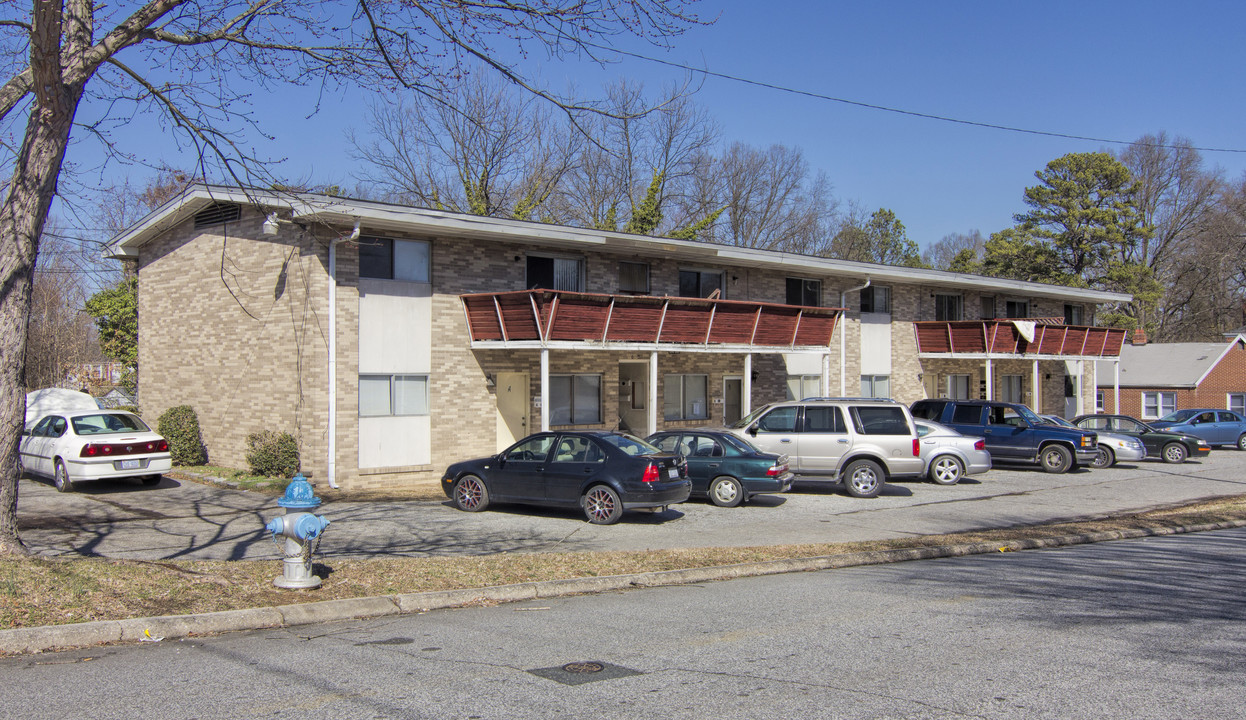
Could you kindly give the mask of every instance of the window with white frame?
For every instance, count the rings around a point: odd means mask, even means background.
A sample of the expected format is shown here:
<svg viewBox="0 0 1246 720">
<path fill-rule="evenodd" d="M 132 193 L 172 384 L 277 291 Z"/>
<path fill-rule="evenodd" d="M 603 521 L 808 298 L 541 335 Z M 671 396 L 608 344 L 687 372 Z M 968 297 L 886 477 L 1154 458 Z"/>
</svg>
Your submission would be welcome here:
<svg viewBox="0 0 1246 720">
<path fill-rule="evenodd" d="M 602 422 L 602 401 L 601 396 L 602 378 L 601 374 L 580 374 L 576 375 L 551 375 L 549 379 L 549 421 L 551 425 L 568 425 L 597 424 Z"/>
<path fill-rule="evenodd" d="M 1142 396 L 1142 419 L 1157 419 L 1176 410 L 1176 393 L 1159 391 L 1147 392 L 1143 391 Z"/>
<path fill-rule="evenodd" d="M 359 239 L 359 277 L 364 278 L 384 279 L 420 283 L 430 283 L 430 245 L 427 241 L 404 240 L 370 237 L 364 237 Z"/>
<path fill-rule="evenodd" d="M 664 383 L 664 420 L 703 420 L 709 418 L 708 376 L 703 374 L 667 374 Z"/>
<path fill-rule="evenodd" d="M 1019 375 L 1003 375 L 1000 379 L 1000 400 L 1003 402 L 1020 404 L 1023 403 L 1023 376 Z"/>
<path fill-rule="evenodd" d="M 891 313 L 891 295 L 889 287 L 872 285 L 861 290 L 860 303 L 860 312 L 865 313 Z"/>
<path fill-rule="evenodd" d="M 1096 391 L 1095 406 L 1095 413 L 1106 413 L 1105 406 L 1106 408 L 1105 399 L 1105 392 L 1100 390 L 1101 391 Z"/>
<path fill-rule="evenodd" d="M 683 297 L 706 298 L 718 291 L 722 296 L 723 280 L 721 271 L 693 270 L 679 270 L 679 296 Z"/>
<path fill-rule="evenodd" d="M 401 375 L 368 374 L 359 376 L 359 416 L 364 417 L 407 416 L 429 415 L 428 375 Z"/>
<path fill-rule="evenodd" d="M 1227 409 L 1235 412 L 1241 415 L 1246 415 L 1246 393 L 1229 393 L 1227 396 Z"/>
<path fill-rule="evenodd" d="M 861 378 L 861 397 L 891 398 L 890 387 L 890 376 L 886 375 L 863 375 Z"/>
<path fill-rule="evenodd" d="M 970 399 L 970 374 L 952 374 L 947 376 L 947 380 L 946 397 L 953 399 Z"/>
<path fill-rule="evenodd" d="M 527 255 L 525 288 L 530 289 L 546 289 L 568 291 L 583 291 L 583 260 L 578 258 L 532 255 Z"/>
<path fill-rule="evenodd" d="M 789 375 L 787 381 L 787 400 L 797 400 L 822 396 L 820 375 Z"/>
<path fill-rule="evenodd" d="M 935 321 L 959 321 L 963 319 L 963 298 L 961 295 L 935 294 Z"/>
</svg>

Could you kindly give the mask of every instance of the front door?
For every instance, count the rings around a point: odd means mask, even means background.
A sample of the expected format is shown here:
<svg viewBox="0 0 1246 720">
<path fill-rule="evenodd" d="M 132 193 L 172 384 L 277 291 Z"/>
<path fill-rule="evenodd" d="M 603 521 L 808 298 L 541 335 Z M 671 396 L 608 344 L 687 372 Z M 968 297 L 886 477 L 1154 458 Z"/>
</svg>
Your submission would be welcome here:
<svg viewBox="0 0 1246 720">
<path fill-rule="evenodd" d="M 497 409 L 497 436 L 496 447 L 498 451 L 503 450 L 529 434 L 528 427 L 530 411 L 529 407 L 530 401 L 529 376 L 527 373 L 509 372 L 501 372 L 497 374 L 496 387 Z"/>
<path fill-rule="evenodd" d="M 726 376 L 724 380 L 724 425 L 730 426 L 743 417 L 743 382 L 741 377 L 735 376 Z"/>
</svg>

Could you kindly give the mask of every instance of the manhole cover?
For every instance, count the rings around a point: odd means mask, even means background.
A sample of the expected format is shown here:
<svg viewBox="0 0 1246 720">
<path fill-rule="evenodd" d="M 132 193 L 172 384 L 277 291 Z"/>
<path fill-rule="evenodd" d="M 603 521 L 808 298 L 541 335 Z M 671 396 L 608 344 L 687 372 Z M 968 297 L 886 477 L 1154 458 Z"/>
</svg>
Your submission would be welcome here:
<svg viewBox="0 0 1246 720">
<path fill-rule="evenodd" d="M 598 681 L 644 674 L 639 671 L 598 661 L 577 661 L 558 666 L 528 670 L 529 673 L 567 685 L 578 685 Z"/>
</svg>

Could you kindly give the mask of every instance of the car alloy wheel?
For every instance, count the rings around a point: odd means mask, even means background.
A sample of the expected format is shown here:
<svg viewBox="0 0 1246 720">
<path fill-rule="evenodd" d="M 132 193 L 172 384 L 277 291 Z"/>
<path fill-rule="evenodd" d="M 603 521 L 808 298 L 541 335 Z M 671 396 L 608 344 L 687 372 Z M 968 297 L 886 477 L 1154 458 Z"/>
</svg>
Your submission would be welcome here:
<svg viewBox="0 0 1246 720">
<path fill-rule="evenodd" d="M 583 497 L 582 504 L 589 523 L 604 525 L 612 524 L 618 521 L 622 514 L 622 504 L 617 494 L 612 488 L 604 485 L 596 485 L 589 489 Z"/>
<path fill-rule="evenodd" d="M 1237 444 L 1237 449 L 1242 451 L 1246 451 L 1246 433 L 1245 433 L 1238 437 Z"/>
<path fill-rule="evenodd" d="M 853 461 L 846 467 L 844 484 L 847 491 L 851 496 L 861 498 L 873 498 L 879 494 L 883 481 L 883 471 L 878 464 L 870 460 L 861 459 Z"/>
<path fill-rule="evenodd" d="M 949 455 L 938 456 L 932 463 L 929 472 L 929 477 L 933 483 L 943 485 L 952 485 L 958 483 L 963 475 L 963 465 L 956 457 Z"/>
<path fill-rule="evenodd" d="M 714 504 L 720 507 L 736 507 L 743 501 L 744 497 L 743 489 L 739 481 L 733 477 L 722 476 L 714 479 L 709 488 L 709 497 Z"/>
<path fill-rule="evenodd" d="M 1181 443 L 1173 442 L 1164 446 L 1162 450 L 1162 456 L 1164 460 L 1169 463 L 1179 464 L 1184 462 L 1188 454 L 1186 448 Z"/>
<path fill-rule="evenodd" d="M 478 512 L 485 509 L 489 502 L 488 490 L 481 479 L 474 475 L 466 475 L 458 480 L 454 487 L 453 494 L 455 505 L 461 510 L 468 512 Z"/>
<path fill-rule="evenodd" d="M 64 462 L 58 458 L 55 462 L 54 477 L 54 484 L 58 492 L 71 492 L 75 489 L 73 483 L 69 476 Z"/>
<path fill-rule="evenodd" d="M 1097 451 L 1093 466 L 1097 468 L 1107 468 L 1113 466 L 1115 462 L 1114 454 L 1110 448 L 1100 446 Z"/>
</svg>

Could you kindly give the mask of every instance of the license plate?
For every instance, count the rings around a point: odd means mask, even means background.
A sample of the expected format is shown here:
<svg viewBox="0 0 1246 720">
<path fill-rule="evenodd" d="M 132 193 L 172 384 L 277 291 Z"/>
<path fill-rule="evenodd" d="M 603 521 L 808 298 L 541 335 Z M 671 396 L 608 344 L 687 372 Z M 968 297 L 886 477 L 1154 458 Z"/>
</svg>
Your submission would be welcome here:
<svg viewBox="0 0 1246 720">
<path fill-rule="evenodd" d="M 115 465 L 117 470 L 130 470 L 142 468 L 142 461 L 136 459 L 134 460 L 126 460 L 116 461 Z"/>
<path fill-rule="evenodd" d="M 673 467 L 668 468 L 668 476 L 673 479 L 679 477 L 679 472 L 677 468 Z"/>
</svg>

